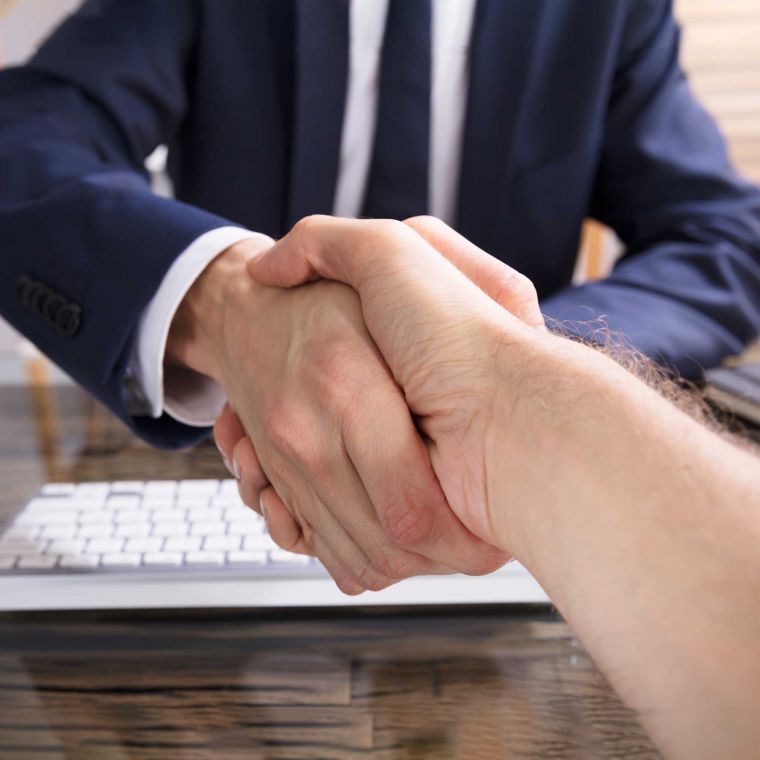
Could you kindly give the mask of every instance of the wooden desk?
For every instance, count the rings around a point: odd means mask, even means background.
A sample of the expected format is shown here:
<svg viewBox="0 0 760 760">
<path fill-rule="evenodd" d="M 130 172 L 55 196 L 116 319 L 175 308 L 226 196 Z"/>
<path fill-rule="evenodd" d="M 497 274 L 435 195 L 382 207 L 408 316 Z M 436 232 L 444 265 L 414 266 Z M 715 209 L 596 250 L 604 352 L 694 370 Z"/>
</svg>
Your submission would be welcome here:
<svg viewBox="0 0 760 760">
<path fill-rule="evenodd" d="M 630 711 L 622 706 L 564 623 L 547 609 L 490 609 L 471 610 L 259 613 L 252 612 L 0 614 L 0 760 L 7 758 L 259 758 L 371 758 L 445 760 L 449 758 L 658 758 Z M 0 514 L 9 514 L 48 477 L 88 479 L 225 476 L 212 445 L 177 454 L 155 452 L 135 441 L 123 428 L 71 387 L 53 392 L 0 387 Z"/>
</svg>

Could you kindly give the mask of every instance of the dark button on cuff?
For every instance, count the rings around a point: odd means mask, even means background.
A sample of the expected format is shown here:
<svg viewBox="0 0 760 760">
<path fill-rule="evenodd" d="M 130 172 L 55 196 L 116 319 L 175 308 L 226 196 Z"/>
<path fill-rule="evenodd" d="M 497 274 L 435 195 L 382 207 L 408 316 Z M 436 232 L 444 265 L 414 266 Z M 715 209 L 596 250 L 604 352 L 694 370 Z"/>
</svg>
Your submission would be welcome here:
<svg viewBox="0 0 760 760">
<path fill-rule="evenodd" d="M 79 305 L 70 301 L 41 282 L 25 275 L 18 278 L 16 282 L 16 294 L 21 304 L 29 311 L 42 319 L 62 337 L 67 338 L 74 336 L 81 326 L 82 309 Z"/>
<path fill-rule="evenodd" d="M 77 305 L 70 303 L 66 303 L 57 313 L 54 322 L 55 328 L 59 335 L 65 338 L 69 338 L 76 334 L 81 324 L 81 308 Z"/>
</svg>

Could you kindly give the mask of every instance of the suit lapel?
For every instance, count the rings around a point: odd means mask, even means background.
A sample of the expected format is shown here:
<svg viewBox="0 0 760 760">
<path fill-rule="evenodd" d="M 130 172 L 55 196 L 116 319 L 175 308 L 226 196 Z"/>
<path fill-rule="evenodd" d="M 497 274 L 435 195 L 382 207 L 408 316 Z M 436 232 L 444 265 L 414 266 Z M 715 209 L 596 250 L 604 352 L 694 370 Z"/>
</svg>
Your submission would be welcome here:
<svg viewBox="0 0 760 760">
<path fill-rule="evenodd" d="M 337 176 L 348 73 L 349 15 L 348 0 L 296 0 L 295 26 L 296 40 L 294 126 L 287 221 L 289 227 L 302 217 L 312 213 L 332 213 Z"/>
<path fill-rule="evenodd" d="M 537 0 L 478 0 L 471 41 L 469 87 L 463 142 L 457 213 L 457 227 L 461 233 L 495 255 L 503 255 L 499 231 L 504 215 L 504 195 L 506 179 L 512 160 L 521 104 L 529 79 L 536 31 L 543 4 Z"/>
</svg>

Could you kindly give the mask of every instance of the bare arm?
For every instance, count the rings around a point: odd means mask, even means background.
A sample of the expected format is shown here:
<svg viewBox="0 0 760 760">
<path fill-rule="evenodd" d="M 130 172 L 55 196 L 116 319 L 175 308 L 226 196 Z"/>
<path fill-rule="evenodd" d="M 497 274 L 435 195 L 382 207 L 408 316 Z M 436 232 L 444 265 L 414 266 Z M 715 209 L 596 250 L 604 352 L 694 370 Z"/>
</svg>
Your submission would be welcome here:
<svg viewBox="0 0 760 760">
<path fill-rule="evenodd" d="M 671 757 L 752 757 L 760 743 L 760 486 L 758 460 L 696 423 L 608 358 L 584 346 L 530 328 L 490 300 L 460 273 L 465 249 L 470 262 L 483 254 L 450 231 L 452 243 L 434 247 L 399 223 L 310 220 L 307 245 L 298 230 L 248 266 L 250 274 L 264 283 L 291 286 L 320 275 L 348 283 L 358 291 L 365 320 L 429 442 L 430 458 L 450 505 L 473 533 L 519 558 L 537 577 L 624 699 L 634 707 L 662 749 Z"/>
<path fill-rule="evenodd" d="M 490 505 L 500 545 L 507 546 L 533 572 L 624 699 L 635 708 L 663 751 L 675 757 L 755 757 L 758 748 L 760 700 L 760 462 L 686 416 L 618 366 L 588 348 L 554 338 L 547 341 L 544 354 L 519 386 L 500 383 L 498 379 L 515 371 L 503 367 L 497 374 L 496 424 L 488 462 Z M 504 466 L 509 446 L 514 457 L 514 427 L 526 431 L 523 477 Z M 517 359 L 511 346 L 504 347 L 502 362 L 511 367 Z"/>
</svg>

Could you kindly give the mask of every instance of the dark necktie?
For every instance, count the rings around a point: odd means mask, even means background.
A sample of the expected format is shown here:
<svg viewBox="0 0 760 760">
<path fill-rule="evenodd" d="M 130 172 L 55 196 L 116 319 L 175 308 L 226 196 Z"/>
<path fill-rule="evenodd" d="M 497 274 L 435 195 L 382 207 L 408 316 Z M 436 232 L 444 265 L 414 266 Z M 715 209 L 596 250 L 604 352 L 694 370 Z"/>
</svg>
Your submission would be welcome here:
<svg viewBox="0 0 760 760">
<path fill-rule="evenodd" d="M 431 0 L 390 0 L 382 50 L 376 127 L 363 213 L 367 217 L 401 219 L 428 212 L 428 179 L 431 75 Z"/>
</svg>

